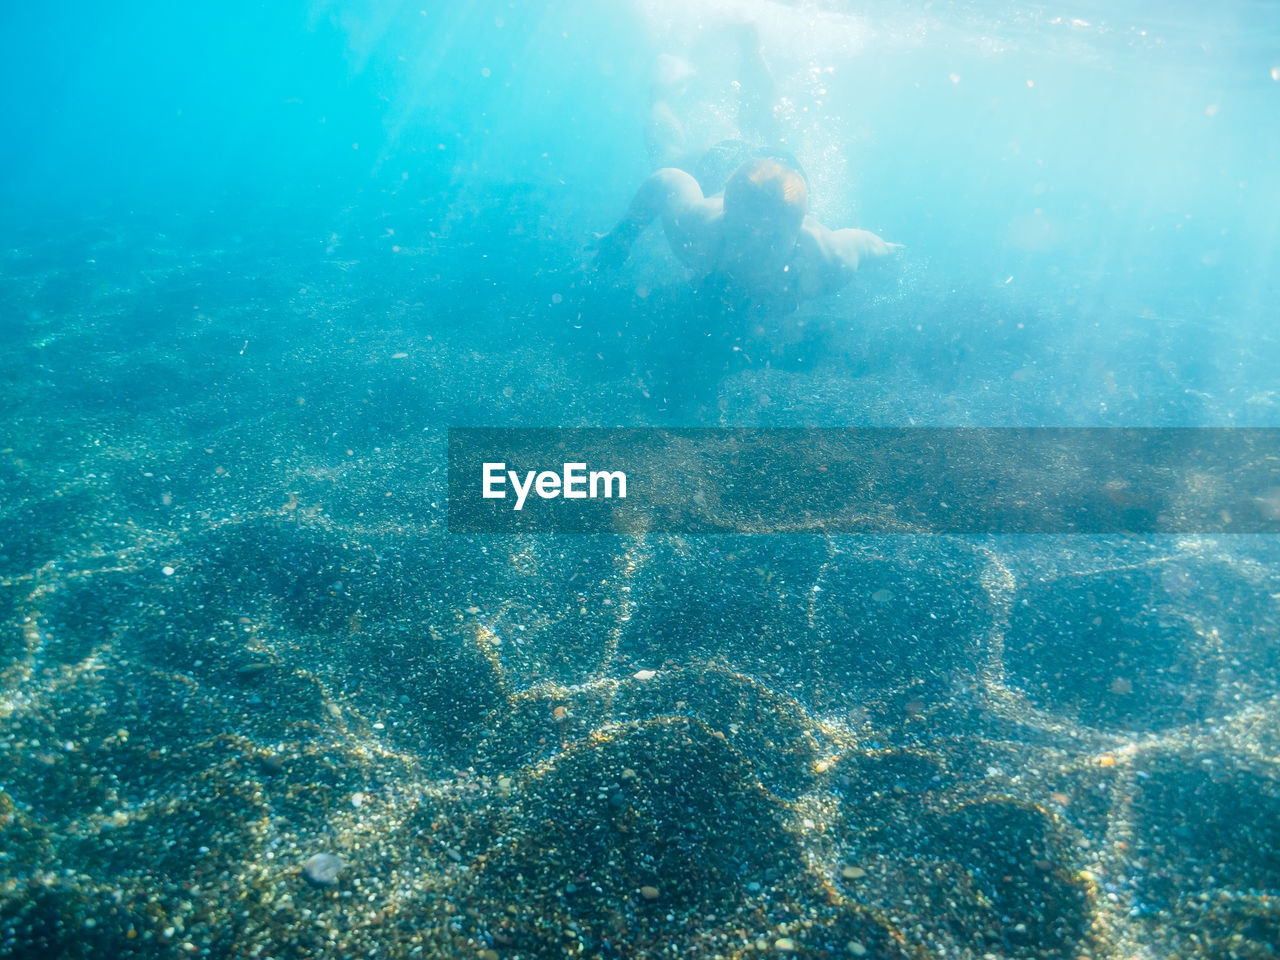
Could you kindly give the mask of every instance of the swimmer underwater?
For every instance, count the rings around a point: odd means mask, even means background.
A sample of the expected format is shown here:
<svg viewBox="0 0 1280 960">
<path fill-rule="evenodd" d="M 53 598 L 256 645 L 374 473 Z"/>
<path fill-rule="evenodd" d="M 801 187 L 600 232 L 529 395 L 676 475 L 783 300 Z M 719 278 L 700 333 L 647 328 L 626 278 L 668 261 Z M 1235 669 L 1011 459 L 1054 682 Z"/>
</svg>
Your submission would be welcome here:
<svg viewBox="0 0 1280 960">
<path fill-rule="evenodd" d="M 599 237 L 595 268 L 609 270 L 621 265 L 648 223 L 660 218 L 672 252 L 693 274 L 698 286 L 718 291 L 727 302 L 748 302 L 772 312 L 790 312 L 802 301 L 832 294 L 846 285 L 861 265 L 893 255 L 902 247 L 861 229 L 830 230 L 808 213 L 808 186 L 799 163 L 786 146 L 776 80 L 763 55 L 759 30 L 752 21 L 727 22 L 715 35 L 718 41 L 737 48 L 738 135 L 708 147 L 695 145 L 676 113 L 697 71 L 692 64 L 666 53 L 659 57 L 652 84 L 652 103 L 645 133 L 651 161 L 656 169 L 638 190 L 625 215 L 609 233 Z"/>
<path fill-rule="evenodd" d="M 625 215 L 611 231 L 600 238 L 595 263 L 597 269 L 613 269 L 624 263 L 634 243 L 650 222 L 661 217 L 667 241 L 676 257 L 698 277 L 712 278 L 725 288 L 755 301 L 793 309 L 801 301 L 831 294 L 845 286 L 863 263 L 891 256 L 903 247 L 862 229 L 829 229 L 808 213 L 808 191 L 802 174 L 773 158 L 761 157 L 743 162 L 729 177 L 722 194 L 707 197 L 693 175 L 672 166 L 655 171 L 638 190 Z"/>
</svg>

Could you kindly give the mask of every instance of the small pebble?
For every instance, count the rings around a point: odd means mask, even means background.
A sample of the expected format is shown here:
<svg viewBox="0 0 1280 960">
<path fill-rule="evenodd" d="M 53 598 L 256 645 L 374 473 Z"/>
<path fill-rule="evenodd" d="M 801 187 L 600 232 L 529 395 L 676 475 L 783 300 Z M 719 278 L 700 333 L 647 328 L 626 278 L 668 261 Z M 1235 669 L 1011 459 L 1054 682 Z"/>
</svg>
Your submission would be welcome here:
<svg viewBox="0 0 1280 960">
<path fill-rule="evenodd" d="M 640 888 L 639 892 L 644 899 L 652 901 L 657 899 L 660 893 L 657 887 L 646 885 Z"/>
<path fill-rule="evenodd" d="M 333 886 L 337 881 L 338 875 L 345 866 L 344 861 L 339 857 L 329 853 L 318 853 L 309 858 L 304 864 L 302 870 L 302 875 L 307 882 L 316 886 Z"/>
<path fill-rule="evenodd" d="M 849 953 L 854 956 L 864 956 L 867 952 L 867 948 L 860 942 L 856 940 L 853 940 L 848 943 L 847 948 Z"/>
</svg>

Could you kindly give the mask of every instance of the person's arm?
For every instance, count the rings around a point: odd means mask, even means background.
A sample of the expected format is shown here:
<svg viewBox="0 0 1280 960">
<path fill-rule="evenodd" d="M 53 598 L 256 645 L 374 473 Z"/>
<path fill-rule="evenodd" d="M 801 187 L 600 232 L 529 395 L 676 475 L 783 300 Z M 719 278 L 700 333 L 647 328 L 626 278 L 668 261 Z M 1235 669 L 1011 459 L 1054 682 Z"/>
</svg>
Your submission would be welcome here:
<svg viewBox="0 0 1280 960">
<path fill-rule="evenodd" d="M 655 172 L 641 185 L 624 216 L 610 232 L 601 236 L 595 261 L 595 267 L 609 269 L 621 265 L 626 259 L 632 246 L 649 223 L 660 217 L 678 220 L 683 214 L 706 202 L 698 183 L 690 174 L 675 168 L 665 168 Z"/>
<path fill-rule="evenodd" d="M 800 291 L 805 298 L 819 297 L 835 292 L 847 284 L 860 266 L 868 262 L 892 256 L 902 249 L 902 245 L 888 242 L 870 231 L 853 228 L 830 230 L 812 217 L 807 217 L 797 244 L 800 277 Z"/>
</svg>

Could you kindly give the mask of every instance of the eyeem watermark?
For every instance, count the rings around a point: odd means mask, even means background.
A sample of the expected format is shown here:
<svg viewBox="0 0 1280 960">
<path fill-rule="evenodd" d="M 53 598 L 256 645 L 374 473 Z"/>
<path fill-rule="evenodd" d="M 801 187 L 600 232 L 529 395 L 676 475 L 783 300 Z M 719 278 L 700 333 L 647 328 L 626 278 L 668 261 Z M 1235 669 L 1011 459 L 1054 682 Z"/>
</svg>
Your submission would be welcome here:
<svg viewBox="0 0 1280 960">
<path fill-rule="evenodd" d="M 648 534 L 851 533 L 882 534 L 1280 534 L 1280 428 L 1222 428 L 524 429 L 450 429 L 448 519 L 450 532 L 469 534 L 548 533 Z"/>
<path fill-rule="evenodd" d="M 484 462 L 483 467 L 483 499 L 506 499 L 508 480 L 515 495 L 513 509 L 521 512 L 532 489 L 540 499 L 547 500 L 558 498 L 571 499 L 626 498 L 627 478 L 624 471 L 588 471 L 586 462 L 567 462 L 562 464 L 562 472 L 528 470 L 522 479 L 518 470 L 508 470 L 505 462 Z"/>
</svg>

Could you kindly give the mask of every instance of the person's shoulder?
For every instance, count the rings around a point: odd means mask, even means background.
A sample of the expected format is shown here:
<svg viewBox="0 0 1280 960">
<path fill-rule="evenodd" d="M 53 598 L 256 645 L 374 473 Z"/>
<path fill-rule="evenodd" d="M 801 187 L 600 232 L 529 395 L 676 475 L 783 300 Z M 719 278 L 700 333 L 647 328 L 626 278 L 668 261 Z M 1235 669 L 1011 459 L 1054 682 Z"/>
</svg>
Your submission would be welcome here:
<svg viewBox="0 0 1280 960">
<path fill-rule="evenodd" d="M 824 268 L 840 260 L 834 233 L 811 215 L 806 215 L 796 240 L 796 258 L 802 268 L 806 267 L 811 269 Z"/>
<path fill-rule="evenodd" d="M 671 195 L 689 202 L 703 199 L 703 193 L 696 179 L 686 171 L 678 167 L 663 167 L 653 173 L 650 177 L 650 182 L 659 185 Z"/>
<path fill-rule="evenodd" d="M 830 232 L 811 214 L 806 214 L 797 236 L 796 244 L 798 252 L 816 253 L 820 251 L 823 245 L 822 233 Z"/>
<path fill-rule="evenodd" d="M 836 234 L 811 215 L 806 215 L 798 235 L 792 265 L 797 274 L 795 284 L 805 298 L 820 296 L 839 288 L 847 281 L 849 270 L 836 242 Z"/>
</svg>

